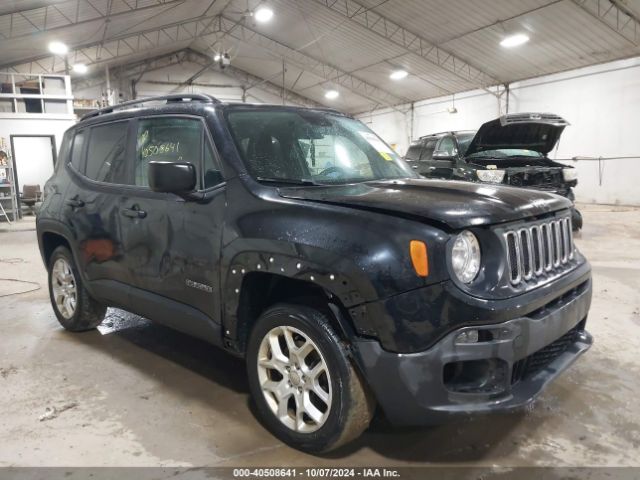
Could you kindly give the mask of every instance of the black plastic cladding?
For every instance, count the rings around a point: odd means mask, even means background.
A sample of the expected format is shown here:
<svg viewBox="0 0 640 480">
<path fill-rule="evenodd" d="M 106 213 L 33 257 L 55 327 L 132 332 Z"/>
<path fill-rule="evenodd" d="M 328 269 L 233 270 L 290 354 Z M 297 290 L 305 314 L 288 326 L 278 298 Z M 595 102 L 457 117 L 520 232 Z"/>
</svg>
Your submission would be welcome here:
<svg viewBox="0 0 640 480">
<path fill-rule="evenodd" d="M 70 167 L 60 168 L 46 187 L 58 194 L 48 196 L 38 221 L 59 221 L 81 266 L 80 271 L 89 288 L 104 277 L 132 287 L 110 297 L 94 288 L 97 297 L 122 299 L 125 308 L 145 290 L 175 300 L 181 307 L 194 309 L 192 317 L 205 318 L 234 346 L 243 274 L 265 272 L 314 284 L 333 295 L 349 313 L 357 335 L 378 338 L 386 351 L 413 352 L 426 348 L 443 332 L 437 327 L 446 322 L 447 329 L 470 322 L 468 315 L 480 300 L 456 287 L 451 281 L 446 259 L 447 245 L 453 233 L 465 228 L 483 229 L 494 224 L 543 215 L 569 208 L 571 202 L 552 194 L 505 187 L 421 179 L 330 187 L 278 188 L 258 183 L 248 175 L 226 125 L 225 112 L 232 109 L 271 109 L 298 110 L 291 107 L 195 102 L 175 102 L 160 106 L 121 110 L 88 118 L 75 125 L 74 130 L 110 121 L 157 115 L 189 115 L 203 118 L 207 124 L 226 182 L 204 193 L 199 201 L 187 201 L 173 194 L 160 194 L 136 187 L 107 185 L 89 181 Z M 414 238 L 427 242 L 430 268 L 428 278 L 417 277 L 410 260 L 408 246 Z M 149 210 L 146 220 L 122 218 L 118 211 L 134 203 Z M 83 215 L 65 203 L 79 194 L 85 203 Z M 186 278 L 212 290 L 208 292 L 184 286 Z M 548 289 L 528 293 L 531 301 L 548 296 Z M 106 248 L 112 256 L 106 261 L 100 259 Z M 39 227 L 41 247 L 44 229 Z M 495 304 L 498 314 L 503 306 Z"/>
</svg>

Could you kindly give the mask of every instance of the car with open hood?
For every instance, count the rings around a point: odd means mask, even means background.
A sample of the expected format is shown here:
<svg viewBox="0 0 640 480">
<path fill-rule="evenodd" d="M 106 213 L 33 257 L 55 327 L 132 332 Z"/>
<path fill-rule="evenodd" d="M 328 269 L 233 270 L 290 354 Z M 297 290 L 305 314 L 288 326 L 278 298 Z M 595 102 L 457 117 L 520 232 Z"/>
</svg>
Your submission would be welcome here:
<svg viewBox="0 0 640 480">
<path fill-rule="evenodd" d="M 456 179 L 483 183 L 512 185 L 518 187 L 538 189 L 562 195 L 574 202 L 573 188 L 577 185 L 577 170 L 573 167 L 552 160 L 548 156 L 557 144 L 564 129 L 569 123 L 558 115 L 545 113 L 520 113 L 505 115 L 482 125 L 478 131 L 452 131 L 426 135 L 411 144 L 404 158 L 420 175 L 429 178 Z M 574 206 L 572 210 L 572 225 L 574 230 L 582 229 L 582 216 Z"/>
<path fill-rule="evenodd" d="M 37 236 L 47 272 L 52 309 L 62 327 L 74 332 L 94 329 L 103 321 L 107 307 L 119 307 L 201 339 L 245 360 L 251 398 L 264 425 L 284 442 L 311 453 L 332 450 L 361 435 L 378 408 L 394 425 L 433 425 L 461 415 L 525 408 L 593 343 L 586 326 L 592 291 L 590 265 L 574 244 L 570 224 L 571 201 L 550 193 L 498 185 L 421 178 L 382 140 L 359 121 L 335 110 L 222 102 L 204 94 L 184 94 L 134 101 L 90 113 L 65 133 L 54 174 L 45 185 L 43 203 L 37 218 Z"/>
</svg>

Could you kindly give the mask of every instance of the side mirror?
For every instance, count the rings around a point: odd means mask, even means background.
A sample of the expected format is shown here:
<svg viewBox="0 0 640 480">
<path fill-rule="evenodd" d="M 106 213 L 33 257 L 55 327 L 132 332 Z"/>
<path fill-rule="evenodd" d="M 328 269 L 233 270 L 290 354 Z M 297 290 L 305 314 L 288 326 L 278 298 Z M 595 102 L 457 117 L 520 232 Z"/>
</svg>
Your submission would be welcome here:
<svg viewBox="0 0 640 480">
<path fill-rule="evenodd" d="M 434 159 L 443 160 L 454 160 L 454 155 L 446 151 L 434 151 L 432 155 L 433 160 Z"/>
<path fill-rule="evenodd" d="M 148 166 L 148 177 L 151 190 L 158 192 L 173 193 L 180 195 L 189 194 L 195 190 L 197 183 L 197 178 L 195 166 L 191 163 L 185 162 L 177 162 L 151 161 Z"/>
</svg>

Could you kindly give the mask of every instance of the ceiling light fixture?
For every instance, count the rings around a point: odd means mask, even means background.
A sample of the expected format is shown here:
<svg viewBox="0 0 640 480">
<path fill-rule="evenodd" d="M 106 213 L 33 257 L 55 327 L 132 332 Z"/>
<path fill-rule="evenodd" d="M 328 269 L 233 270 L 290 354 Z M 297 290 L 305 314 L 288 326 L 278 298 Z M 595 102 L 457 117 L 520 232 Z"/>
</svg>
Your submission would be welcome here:
<svg viewBox="0 0 640 480">
<path fill-rule="evenodd" d="M 271 20 L 274 14 L 273 10 L 267 7 L 263 6 L 258 8 L 255 12 L 254 17 L 257 21 L 263 23 L 267 22 Z"/>
<path fill-rule="evenodd" d="M 451 106 L 447 108 L 447 112 L 450 114 L 454 114 L 458 113 L 458 111 L 455 105 L 455 94 L 452 94 L 452 102 Z"/>
<path fill-rule="evenodd" d="M 325 98 L 329 99 L 330 100 L 336 99 L 339 95 L 339 92 L 336 90 L 330 90 L 325 93 Z"/>
<path fill-rule="evenodd" d="M 73 70 L 74 72 L 79 74 L 83 74 L 87 73 L 88 69 L 87 65 L 80 63 L 73 65 Z"/>
<path fill-rule="evenodd" d="M 401 80 L 407 77 L 408 76 L 408 72 L 407 71 L 402 69 L 397 69 L 399 70 L 395 70 L 390 74 L 390 78 L 394 80 Z"/>
<path fill-rule="evenodd" d="M 68 53 L 68 49 L 67 45 L 61 42 L 57 41 L 53 41 L 49 43 L 48 47 L 50 52 L 57 55 L 65 55 Z"/>
<path fill-rule="evenodd" d="M 217 53 L 216 53 L 213 58 L 214 61 L 216 62 L 220 61 L 222 57 L 221 58 L 221 54 Z"/>
<path fill-rule="evenodd" d="M 510 35 L 504 38 L 500 43 L 501 47 L 510 48 L 519 46 L 529 41 L 529 36 L 524 33 L 515 33 L 517 34 Z"/>
</svg>

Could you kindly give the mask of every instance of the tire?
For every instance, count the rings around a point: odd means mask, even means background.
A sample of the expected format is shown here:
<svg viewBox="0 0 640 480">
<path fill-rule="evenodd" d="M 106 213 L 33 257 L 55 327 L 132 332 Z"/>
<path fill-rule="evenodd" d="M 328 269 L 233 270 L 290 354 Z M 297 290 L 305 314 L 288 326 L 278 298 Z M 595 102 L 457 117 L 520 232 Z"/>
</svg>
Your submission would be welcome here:
<svg viewBox="0 0 640 480">
<path fill-rule="evenodd" d="M 575 232 L 579 231 L 583 226 L 583 218 L 581 212 L 574 207 L 573 207 L 571 212 L 572 230 Z"/>
<path fill-rule="evenodd" d="M 103 322 L 106 311 L 106 307 L 95 300 L 90 296 L 83 284 L 70 251 L 65 246 L 59 246 L 54 251 L 49 259 L 48 274 L 49 293 L 52 306 L 59 323 L 68 331 L 78 332 L 94 329 Z"/>
<path fill-rule="evenodd" d="M 335 449 L 359 437 L 368 426 L 374 412 L 375 405 L 365 383 L 349 359 L 344 345 L 331 326 L 328 315 L 310 307 L 291 304 L 278 304 L 265 311 L 258 319 L 251 333 L 247 351 L 247 366 L 250 389 L 260 417 L 271 432 L 282 441 L 297 449 L 312 453 L 321 453 Z M 289 339 L 294 342 L 300 357 L 296 357 L 286 345 Z M 273 356 L 274 345 L 266 339 L 278 338 L 279 351 Z M 299 416 L 298 402 L 302 402 L 304 414 Z M 277 398 L 287 398 L 287 408 L 284 416 L 284 403 Z M 319 372 L 312 382 L 311 377 L 314 372 Z M 319 420 L 318 412 L 323 416 Z M 291 334 L 288 340 L 287 331 Z"/>
</svg>

